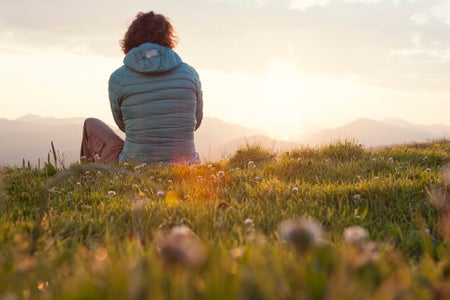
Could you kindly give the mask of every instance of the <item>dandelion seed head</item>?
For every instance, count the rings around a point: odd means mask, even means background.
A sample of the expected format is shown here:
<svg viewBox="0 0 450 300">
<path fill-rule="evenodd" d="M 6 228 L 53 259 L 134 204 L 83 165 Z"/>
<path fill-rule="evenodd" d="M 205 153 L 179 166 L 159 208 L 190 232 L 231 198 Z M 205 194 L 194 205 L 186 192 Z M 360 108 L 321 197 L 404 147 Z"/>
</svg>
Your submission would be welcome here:
<svg viewBox="0 0 450 300">
<path fill-rule="evenodd" d="M 300 218 L 284 220 L 280 223 L 278 227 L 278 231 L 282 239 L 293 244 L 299 252 L 304 252 L 310 249 L 318 246 L 323 243 L 323 238 L 324 234 L 322 226 L 317 220 L 311 217 L 298 217 Z"/>
</svg>

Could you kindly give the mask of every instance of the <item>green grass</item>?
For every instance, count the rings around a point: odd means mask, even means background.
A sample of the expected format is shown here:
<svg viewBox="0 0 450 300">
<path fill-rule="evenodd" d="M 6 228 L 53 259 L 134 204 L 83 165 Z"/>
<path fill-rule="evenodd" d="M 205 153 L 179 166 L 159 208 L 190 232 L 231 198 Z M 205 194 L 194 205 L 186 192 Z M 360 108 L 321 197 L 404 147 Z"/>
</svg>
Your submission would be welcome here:
<svg viewBox="0 0 450 300">
<path fill-rule="evenodd" d="M 450 196 L 448 176 L 444 176 L 450 156 L 450 141 L 439 141 L 369 150 L 351 141 L 340 141 L 316 148 L 301 148 L 286 152 L 274 153 L 257 145 L 250 145 L 240 149 L 230 159 L 210 164 L 162 167 L 131 164 L 111 167 L 99 165 L 47 165 L 43 170 L 27 166 L 3 169 L 0 180 L 0 299 L 445 299 L 450 297 Z M 357 224 L 369 231 L 366 239 L 353 243 L 343 238 L 344 230 Z M 317 228 L 301 220 L 287 233 L 283 221 L 297 218 L 316 221 Z M 315 236 L 321 228 L 323 236 Z"/>
</svg>

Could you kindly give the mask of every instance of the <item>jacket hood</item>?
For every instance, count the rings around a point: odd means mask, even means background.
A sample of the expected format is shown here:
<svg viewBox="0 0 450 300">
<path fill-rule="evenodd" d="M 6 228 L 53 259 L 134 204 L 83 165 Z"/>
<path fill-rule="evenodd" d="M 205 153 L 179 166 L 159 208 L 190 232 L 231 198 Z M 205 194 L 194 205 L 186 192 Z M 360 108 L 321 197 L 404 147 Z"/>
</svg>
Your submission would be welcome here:
<svg viewBox="0 0 450 300">
<path fill-rule="evenodd" d="M 127 54 L 124 59 L 124 65 L 129 68 L 135 71 L 143 73 L 150 73 L 163 72 L 171 70 L 179 66 L 182 61 L 176 52 L 171 49 L 157 44 L 151 43 L 145 43 L 141 45 L 130 50 Z"/>
</svg>

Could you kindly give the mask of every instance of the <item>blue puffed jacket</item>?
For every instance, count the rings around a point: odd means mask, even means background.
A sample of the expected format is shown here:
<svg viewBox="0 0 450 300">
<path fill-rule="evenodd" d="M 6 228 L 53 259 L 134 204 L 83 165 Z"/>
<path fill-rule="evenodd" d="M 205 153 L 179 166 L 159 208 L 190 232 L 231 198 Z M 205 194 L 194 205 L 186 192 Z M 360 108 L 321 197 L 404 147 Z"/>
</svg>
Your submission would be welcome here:
<svg viewBox="0 0 450 300">
<path fill-rule="evenodd" d="M 109 96 L 112 113 L 115 121 L 119 128 L 126 134 L 124 147 L 119 157 L 119 162 L 133 161 L 168 164 L 187 162 L 188 163 L 198 163 L 199 159 L 194 142 L 194 131 L 200 126 L 203 115 L 203 102 L 201 85 L 198 74 L 194 68 L 183 62 L 176 52 L 169 48 L 151 43 L 145 43 L 129 51 L 124 59 L 124 65 L 112 73 L 109 80 Z"/>
</svg>

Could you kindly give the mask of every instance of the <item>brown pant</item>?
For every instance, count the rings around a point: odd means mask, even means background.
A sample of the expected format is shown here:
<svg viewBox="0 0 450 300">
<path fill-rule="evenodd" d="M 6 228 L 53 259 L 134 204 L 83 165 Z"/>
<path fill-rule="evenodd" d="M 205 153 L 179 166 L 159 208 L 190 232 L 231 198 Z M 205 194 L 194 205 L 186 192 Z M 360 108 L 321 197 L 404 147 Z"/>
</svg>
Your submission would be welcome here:
<svg viewBox="0 0 450 300">
<path fill-rule="evenodd" d="M 100 120 L 95 118 L 89 118 L 85 120 L 83 128 L 83 135 L 80 156 L 81 161 L 85 160 L 89 162 L 94 162 L 117 163 L 119 159 L 119 155 L 123 148 L 124 142 L 110 127 Z"/>
</svg>

